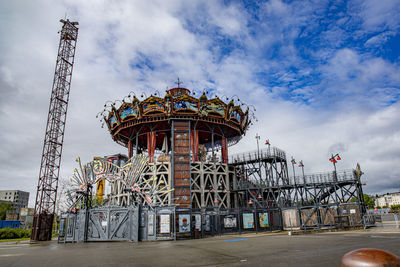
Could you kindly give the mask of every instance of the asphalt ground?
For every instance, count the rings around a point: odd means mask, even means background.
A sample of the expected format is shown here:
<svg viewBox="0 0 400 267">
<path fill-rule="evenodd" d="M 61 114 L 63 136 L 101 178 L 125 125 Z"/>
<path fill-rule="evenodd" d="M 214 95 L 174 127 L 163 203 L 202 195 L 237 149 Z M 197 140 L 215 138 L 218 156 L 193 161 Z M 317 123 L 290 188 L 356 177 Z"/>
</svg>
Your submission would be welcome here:
<svg viewBox="0 0 400 267">
<path fill-rule="evenodd" d="M 226 235 L 193 240 L 142 242 L 137 243 L 125 242 L 100 242 L 59 244 L 55 241 L 43 242 L 36 244 L 9 242 L 0 244 L 0 266 L 142 266 L 326 266 L 340 266 L 342 256 L 351 250 L 368 247 L 383 249 L 400 256 L 400 231 L 384 232 L 357 230 L 355 231 L 329 232 L 294 235 L 289 236 L 287 232 L 232 235 Z"/>
</svg>

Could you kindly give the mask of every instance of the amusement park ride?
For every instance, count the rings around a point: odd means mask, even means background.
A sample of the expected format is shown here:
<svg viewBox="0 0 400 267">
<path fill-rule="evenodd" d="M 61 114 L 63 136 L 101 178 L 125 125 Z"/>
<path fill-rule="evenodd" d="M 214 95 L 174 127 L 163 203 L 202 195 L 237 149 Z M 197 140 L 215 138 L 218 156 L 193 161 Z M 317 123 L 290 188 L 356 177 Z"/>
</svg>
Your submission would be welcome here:
<svg viewBox="0 0 400 267">
<path fill-rule="evenodd" d="M 75 191 L 71 190 L 69 194 L 71 211 L 75 212 L 80 208 L 86 211 L 93 209 L 102 214 L 90 218 L 92 225 L 83 232 L 90 232 L 91 238 L 82 241 L 124 239 L 128 234 L 105 233 L 98 225 L 105 218 L 114 218 L 112 209 L 117 207 L 126 209 L 125 219 L 129 217 L 128 209 L 141 207 L 142 211 L 132 211 L 147 228 L 158 224 L 154 231 L 159 231 L 157 238 L 172 237 L 176 238 L 181 231 L 182 222 L 179 217 L 184 215 L 185 222 L 196 226 L 198 230 L 202 229 L 201 225 L 211 222 L 220 226 L 208 227 L 204 225 L 203 230 L 209 229 L 213 233 L 220 233 L 224 227 L 232 231 L 240 226 L 244 229 L 281 229 L 295 226 L 303 229 L 336 225 L 334 220 L 346 218 L 348 224 L 359 225 L 364 211 L 361 185 L 360 180 L 361 172 L 339 172 L 335 171 L 319 174 L 305 175 L 302 161 L 299 165 L 303 171 L 301 176 L 289 176 L 288 171 L 286 153 L 275 147 L 271 147 L 269 140 L 266 141 L 267 149 L 228 156 L 228 146 L 236 144 L 246 132 L 254 116 L 254 111 L 238 99 L 225 102 L 217 96 L 210 99 L 204 91 L 199 98 L 194 97 L 189 88 L 178 87 L 167 90 L 164 97 L 152 95 L 140 101 L 132 91 L 123 101 L 107 102 L 103 110 L 96 115 L 107 126 L 113 140 L 127 148 L 128 156 L 122 164 L 115 164 L 108 158 L 97 158 L 84 166 L 80 165 L 80 172 L 76 170 L 73 179 Z M 88 206 L 88 198 L 94 194 L 88 191 L 82 195 L 82 191 L 98 187 L 96 207 Z M 176 230 L 162 234 L 162 216 L 170 216 L 168 223 L 175 222 L 168 229 Z M 110 192 L 104 199 L 104 187 L 110 187 Z M 336 154 L 331 160 L 334 164 L 341 158 Z M 158 215 L 159 210 L 171 213 Z M 292 158 L 293 169 L 297 162 Z M 120 219 L 117 224 L 129 221 Z M 195 228 L 189 228 L 189 232 L 193 232 Z M 145 221 L 153 222 L 148 226 Z M 113 226 L 116 230 L 122 227 Z M 214 216 L 212 220 L 206 216 Z M 124 229 L 132 228 L 124 225 Z M 220 216 L 224 216 L 223 223 Z"/>
<path fill-rule="evenodd" d="M 302 229 L 317 227 L 332 226 L 337 218 L 351 217 L 355 224 L 359 223 L 364 212 L 362 188 L 360 180 L 362 171 L 336 172 L 336 161 L 340 159 L 339 154 L 331 157 L 335 168 L 333 172 L 305 175 L 303 162 L 298 165 L 302 168 L 302 175 L 289 176 L 286 153 L 266 142 L 267 148 L 229 156 L 228 147 L 238 143 L 255 119 L 253 106 L 242 103 L 238 97 L 211 97 L 205 89 L 198 98 L 178 80 L 178 86 L 167 90 L 163 98 L 158 92 L 144 98 L 131 92 L 121 100 L 107 101 L 102 111 L 96 116 L 108 129 L 113 140 L 127 149 L 127 156 L 118 155 L 116 161 L 109 157 L 96 157 L 93 161 L 83 165 L 78 158 L 79 167 L 71 178 L 72 186 L 67 195 L 69 206 L 68 213 L 62 219 L 62 237 L 69 241 L 139 239 L 137 234 L 146 224 L 147 230 L 140 236 L 169 237 L 176 237 L 178 232 L 210 231 L 214 233 L 224 230 L 279 229 L 296 226 Z M 46 191 L 56 192 L 58 186 L 47 187 L 41 184 L 48 184 L 47 180 L 40 175 L 35 213 L 36 232 L 40 233 L 40 223 L 48 225 L 46 216 L 53 216 L 54 208 L 43 211 L 41 204 Z M 62 147 L 62 141 L 44 139 L 46 144 L 55 152 Z M 42 168 L 56 166 L 58 180 L 60 150 L 57 164 L 53 163 L 42 164 Z M 65 38 L 60 41 L 76 42 L 77 28 L 72 38 Z M 68 98 L 62 101 L 55 97 L 59 105 L 67 104 Z M 70 64 L 69 81 L 66 87 L 68 93 L 72 64 Z M 63 26 L 76 27 L 68 21 Z M 32 234 L 32 239 L 45 240 L 37 238 L 38 234 Z M 75 224 L 85 228 L 76 231 Z M 56 125 L 64 129 L 64 122 Z M 51 157 L 44 152 L 43 159 Z M 296 163 L 292 157 L 293 168 Z"/>
</svg>

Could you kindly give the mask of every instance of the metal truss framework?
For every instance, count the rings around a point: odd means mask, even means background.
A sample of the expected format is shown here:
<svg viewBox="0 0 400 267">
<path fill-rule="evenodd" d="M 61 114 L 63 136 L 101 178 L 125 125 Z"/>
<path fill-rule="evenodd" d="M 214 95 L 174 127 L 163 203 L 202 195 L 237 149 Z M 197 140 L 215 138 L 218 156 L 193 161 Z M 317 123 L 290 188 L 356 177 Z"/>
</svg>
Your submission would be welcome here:
<svg viewBox="0 0 400 267">
<path fill-rule="evenodd" d="M 231 157 L 229 164 L 218 162 L 192 162 L 190 166 L 191 184 L 191 210 L 200 210 L 205 208 L 234 209 L 261 209 L 296 210 L 298 219 L 301 223 L 301 229 L 316 227 L 338 225 L 334 218 L 350 214 L 349 208 L 357 213 L 350 216 L 352 223 L 360 224 L 359 217 L 365 212 L 363 202 L 361 182 L 354 171 L 332 172 L 292 177 L 288 177 L 286 157 L 284 152 L 276 148 L 269 148 L 258 153 L 248 153 Z M 143 185 L 142 189 L 145 194 L 151 196 L 151 206 L 156 207 L 164 207 L 174 205 L 173 176 L 170 162 L 148 163 L 137 182 Z M 120 180 L 114 179 L 111 183 L 111 198 L 109 203 L 114 206 L 148 205 L 126 189 L 124 185 Z"/>
<path fill-rule="evenodd" d="M 234 167 L 222 163 L 202 162 L 193 162 L 191 165 L 191 198 L 192 208 L 197 209 L 208 207 L 232 208 L 237 206 L 237 199 L 234 191 L 236 184 L 234 172 Z M 172 189 L 172 171 L 170 162 L 159 162 L 157 163 L 149 163 L 144 169 L 138 182 L 144 185 L 142 190 L 147 193 L 151 192 L 151 202 L 153 206 L 159 206 L 159 207 L 172 205 L 174 196 Z M 146 205 L 146 203 L 140 202 L 139 199 L 127 191 L 122 181 L 113 179 L 111 183 L 110 205 L 115 206 Z"/>
<path fill-rule="evenodd" d="M 236 174 L 239 175 L 237 187 L 239 206 L 244 207 L 255 207 L 259 208 L 266 207 L 277 207 L 281 209 L 287 209 L 294 208 L 299 210 L 300 218 L 303 228 L 314 226 L 326 225 L 327 216 L 329 217 L 343 215 L 344 205 L 349 204 L 357 205 L 361 215 L 365 213 L 365 209 L 361 182 L 355 171 L 332 172 L 300 176 L 292 177 L 288 177 L 286 158 L 278 149 L 269 149 L 258 152 L 232 157 L 232 164 L 236 166 Z M 328 222 L 332 223 L 332 219 Z"/>
<path fill-rule="evenodd" d="M 138 180 L 137 183 L 143 185 L 142 188 L 143 192 L 150 196 L 152 205 L 157 206 L 166 206 L 172 204 L 171 181 L 171 174 L 170 163 L 148 163 L 145 167 Z M 110 206 L 130 206 L 145 205 L 146 203 L 136 196 L 133 195 L 131 191 L 127 191 L 125 186 L 121 180 L 111 179 L 111 192 L 109 202 Z"/>
<path fill-rule="evenodd" d="M 46 129 L 37 190 L 34 218 L 31 237 L 32 240 L 43 241 L 51 239 L 53 221 L 56 204 L 56 199 L 64 135 L 71 81 L 77 39 L 78 33 L 77 22 L 72 22 L 68 20 L 60 20 L 63 24 L 60 34 L 60 40 L 51 96 Z"/>
</svg>

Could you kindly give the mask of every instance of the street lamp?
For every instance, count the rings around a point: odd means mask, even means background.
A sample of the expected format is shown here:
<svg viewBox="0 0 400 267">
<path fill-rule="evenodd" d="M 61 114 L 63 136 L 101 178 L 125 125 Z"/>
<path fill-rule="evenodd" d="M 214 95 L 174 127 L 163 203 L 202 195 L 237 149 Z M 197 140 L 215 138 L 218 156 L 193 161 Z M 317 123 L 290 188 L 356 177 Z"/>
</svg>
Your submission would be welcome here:
<svg viewBox="0 0 400 267">
<path fill-rule="evenodd" d="M 294 166 L 296 163 L 295 159 L 292 157 L 291 161 L 293 169 L 293 172 L 294 182 L 296 185 L 295 174 L 295 170 Z"/>
<path fill-rule="evenodd" d="M 259 145 L 260 135 L 259 137 L 258 132 L 255 137 L 257 141 L 257 156 L 259 160 Z"/>
<path fill-rule="evenodd" d="M 255 137 L 257 141 L 257 156 L 259 164 L 259 171 L 260 185 L 262 181 L 261 170 L 261 161 L 260 156 L 259 145 L 260 135 L 259 137 L 258 132 Z"/>
<path fill-rule="evenodd" d="M 333 163 L 334 167 L 334 177 L 337 182 L 337 174 L 336 165 L 337 161 L 341 160 L 341 156 L 340 158 L 339 154 L 335 154 L 335 155 L 332 154 L 331 158 L 329 160 Z"/>
<path fill-rule="evenodd" d="M 266 145 L 268 145 L 268 149 L 267 154 L 268 155 L 272 154 L 270 152 L 270 143 L 269 139 L 266 139 L 265 144 Z"/>
<path fill-rule="evenodd" d="M 304 165 L 302 161 L 301 159 L 298 166 L 302 168 L 302 171 L 304 184 L 306 184 L 304 172 Z"/>
</svg>

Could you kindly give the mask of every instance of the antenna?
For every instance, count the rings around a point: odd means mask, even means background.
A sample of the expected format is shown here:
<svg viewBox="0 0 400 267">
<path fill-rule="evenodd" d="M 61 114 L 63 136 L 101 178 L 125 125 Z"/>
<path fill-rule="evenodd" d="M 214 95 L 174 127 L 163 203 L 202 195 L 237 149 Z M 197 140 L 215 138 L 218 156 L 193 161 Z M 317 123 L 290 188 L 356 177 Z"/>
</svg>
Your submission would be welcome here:
<svg viewBox="0 0 400 267">
<path fill-rule="evenodd" d="M 179 81 L 175 82 L 178 86 L 179 89 L 180 87 L 180 85 L 184 83 L 181 81 L 180 80 L 178 76 L 178 80 Z"/>
</svg>

